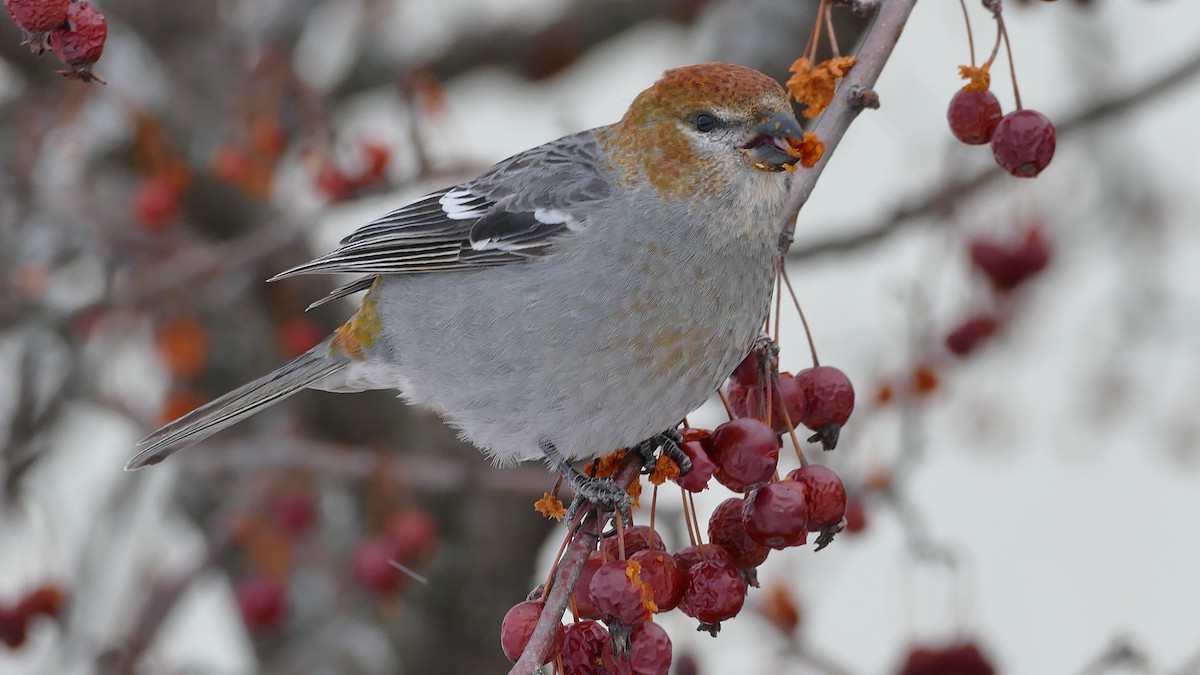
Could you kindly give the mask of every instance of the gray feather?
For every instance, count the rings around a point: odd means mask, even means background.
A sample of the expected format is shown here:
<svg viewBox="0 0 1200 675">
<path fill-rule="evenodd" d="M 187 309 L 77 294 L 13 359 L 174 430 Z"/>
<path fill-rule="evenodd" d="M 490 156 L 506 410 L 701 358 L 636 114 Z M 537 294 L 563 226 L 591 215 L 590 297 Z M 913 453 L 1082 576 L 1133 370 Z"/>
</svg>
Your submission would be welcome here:
<svg viewBox="0 0 1200 675">
<path fill-rule="evenodd" d="M 158 463 L 175 452 L 198 442 L 223 429 L 278 402 L 344 368 L 349 364 L 350 359 L 325 356 L 329 340 L 264 376 L 228 393 L 157 430 L 137 444 L 143 449 L 126 464 L 126 470 L 134 470 Z"/>
<path fill-rule="evenodd" d="M 548 254 L 563 233 L 584 227 L 589 213 L 611 196 L 611 185 L 603 179 L 603 159 L 593 130 L 563 138 L 503 160 L 472 181 L 430 193 L 370 223 L 343 239 L 340 246 L 330 253 L 276 275 L 271 281 L 301 274 L 346 273 L 375 275 L 418 273 L 463 269 L 522 262 Z M 347 294 L 338 289 L 335 297 Z"/>
</svg>

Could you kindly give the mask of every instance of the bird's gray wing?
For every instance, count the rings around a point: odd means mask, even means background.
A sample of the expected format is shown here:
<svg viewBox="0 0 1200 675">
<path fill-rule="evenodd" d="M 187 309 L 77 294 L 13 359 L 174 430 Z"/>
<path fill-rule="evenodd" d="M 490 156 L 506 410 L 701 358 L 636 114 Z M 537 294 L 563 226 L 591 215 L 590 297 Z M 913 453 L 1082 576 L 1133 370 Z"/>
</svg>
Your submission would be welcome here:
<svg viewBox="0 0 1200 675">
<path fill-rule="evenodd" d="M 587 209 L 611 197 L 611 184 L 605 179 L 604 160 L 592 130 L 562 138 L 503 160 L 472 181 L 430 193 L 370 223 L 346 237 L 335 251 L 275 276 L 273 280 L 301 274 L 346 273 L 369 275 L 335 291 L 331 299 L 364 289 L 375 275 L 442 271 L 521 262 L 544 255 L 562 233 L 585 226 Z"/>
</svg>

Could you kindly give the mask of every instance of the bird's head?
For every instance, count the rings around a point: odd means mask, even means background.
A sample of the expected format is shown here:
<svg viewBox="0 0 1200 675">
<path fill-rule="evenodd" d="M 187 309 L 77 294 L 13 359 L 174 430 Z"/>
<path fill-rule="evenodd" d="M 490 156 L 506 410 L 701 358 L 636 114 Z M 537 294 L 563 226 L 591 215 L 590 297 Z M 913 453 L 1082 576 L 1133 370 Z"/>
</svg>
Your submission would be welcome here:
<svg viewBox="0 0 1200 675">
<path fill-rule="evenodd" d="M 671 69 L 651 87 L 637 96 L 620 122 L 612 127 L 604 139 L 625 175 L 647 179 L 663 195 L 681 196 L 719 187 L 722 180 L 749 179 L 764 172 L 773 173 L 793 170 L 799 158 L 788 139 L 802 137 L 802 130 L 793 114 L 785 91 L 777 81 L 754 69 L 726 63 L 710 63 Z"/>
</svg>

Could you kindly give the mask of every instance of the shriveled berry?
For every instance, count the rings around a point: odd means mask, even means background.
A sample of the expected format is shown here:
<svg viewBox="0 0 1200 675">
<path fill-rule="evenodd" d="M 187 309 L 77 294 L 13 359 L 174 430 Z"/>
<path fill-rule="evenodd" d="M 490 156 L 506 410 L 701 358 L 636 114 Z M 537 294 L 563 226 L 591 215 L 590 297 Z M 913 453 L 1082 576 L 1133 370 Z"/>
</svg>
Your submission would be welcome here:
<svg viewBox="0 0 1200 675">
<path fill-rule="evenodd" d="M 778 442 L 774 432 L 764 423 L 754 418 L 738 418 L 720 425 L 713 433 L 709 446 L 712 457 L 718 468 L 714 475 L 720 483 L 735 491 L 746 491 L 771 479 L 775 472 L 778 459 Z"/>
<path fill-rule="evenodd" d="M 579 578 L 573 592 L 576 618 L 583 619 L 600 619 L 602 616 L 593 599 L 590 592 L 590 583 L 592 578 L 603 563 L 603 560 L 598 552 L 594 551 L 583 565 Z"/>
<path fill-rule="evenodd" d="M 684 443 L 679 447 L 691 461 L 693 467 L 689 473 L 674 479 L 677 484 L 691 492 L 699 492 L 706 489 L 717 467 L 710 457 L 706 445 L 711 434 L 709 430 L 688 428 L 683 431 Z"/>
<path fill-rule="evenodd" d="M 961 142 L 971 145 L 981 145 L 989 142 L 1002 116 L 1001 106 L 994 94 L 987 90 L 978 91 L 974 90 L 961 89 L 952 97 L 947 113 L 948 123 L 953 134 Z"/>
<path fill-rule="evenodd" d="M 564 666 L 568 675 L 610 675 L 613 661 L 613 654 L 610 635 L 607 629 L 597 621 L 587 620 L 568 624 L 564 631 L 563 647 L 561 653 Z"/>
<path fill-rule="evenodd" d="M 165 178 L 153 177 L 143 180 L 137 187 L 133 196 L 133 208 L 136 219 L 143 228 L 150 232 L 161 232 L 177 214 L 179 205 L 177 189 Z"/>
<path fill-rule="evenodd" d="M 642 582 L 651 586 L 653 601 L 657 612 L 668 611 L 675 608 L 679 603 L 683 592 L 684 576 L 672 555 L 664 550 L 647 550 L 635 552 L 630 559 L 639 563 Z"/>
<path fill-rule="evenodd" d="M 684 595 L 679 607 L 686 614 L 705 624 L 716 624 L 737 615 L 743 606 L 746 594 L 745 585 L 739 572 L 731 563 L 713 559 L 694 564 L 688 571 Z"/>
<path fill-rule="evenodd" d="M 905 661 L 898 675 L 939 675 L 951 673 L 955 675 L 994 675 L 994 667 L 974 643 L 968 642 L 956 645 L 950 645 L 942 648 L 912 647 Z"/>
<path fill-rule="evenodd" d="M 281 495 L 275 505 L 276 522 L 283 531 L 296 536 L 307 534 L 313 527 L 317 518 L 317 511 L 311 494 L 307 491 L 291 490 Z"/>
<path fill-rule="evenodd" d="M 642 550 L 665 550 L 665 545 L 660 535 L 646 525 L 624 527 L 622 530 L 625 554 L 625 558 L 631 558 L 632 554 Z M 606 538 L 602 541 L 601 547 L 607 557 L 611 559 L 620 558 L 620 544 L 619 535 Z"/>
<path fill-rule="evenodd" d="M 281 624 L 287 609 L 286 590 L 282 582 L 266 577 L 257 576 L 243 580 L 239 585 L 236 592 L 238 603 L 246 626 L 253 631 L 266 631 L 275 629 Z"/>
<path fill-rule="evenodd" d="M 16 25 L 28 34 L 40 34 L 52 31 L 67 20 L 69 0 L 4 0 L 5 7 L 13 21 Z"/>
<path fill-rule="evenodd" d="M 45 616 L 51 618 L 58 618 L 66 601 L 66 595 L 60 586 L 53 584 L 46 584 L 36 588 L 21 599 L 17 607 L 17 612 L 28 619 L 37 616 Z"/>
<path fill-rule="evenodd" d="M 514 663 L 518 660 L 528 644 L 545 605 L 539 600 L 528 600 L 517 604 L 506 613 L 501 626 L 501 646 L 506 657 Z M 542 664 L 552 662 L 561 651 L 563 644 L 563 632 L 562 625 L 558 624 L 551 648 Z"/>
<path fill-rule="evenodd" d="M 1002 118 L 995 130 L 991 140 L 993 155 L 997 163 L 1014 177 L 1032 178 L 1041 173 L 1051 161 L 1055 150 L 1056 140 L 1056 132 L 1052 122 L 1044 115 L 1029 108 L 1012 112 Z"/>
<path fill-rule="evenodd" d="M 807 540 L 808 522 L 807 487 L 801 483 L 791 480 L 768 483 L 747 495 L 742 506 L 741 519 L 750 538 L 763 545 L 778 549 L 804 544 Z"/>
<path fill-rule="evenodd" d="M 967 356 L 986 340 L 995 334 L 998 327 L 998 320 L 992 314 L 980 314 L 967 319 L 947 335 L 944 342 L 949 351 L 959 356 Z"/>
<path fill-rule="evenodd" d="M 359 583 L 368 590 L 380 593 L 391 593 L 399 587 L 402 573 L 390 563 L 392 547 L 389 542 L 379 538 L 361 540 L 353 551 L 352 558 L 354 574 Z"/>
<path fill-rule="evenodd" d="M 650 618 L 651 610 L 640 573 L 640 565 L 634 561 L 620 560 L 612 560 L 602 564 L 593 576 L 588 587 L 593 601 L 603 620 L 607 623 L 616 622 L 632 626 L 643 623 Z"/>
<path fill-rule="evenodd" d="M 727 551 L 732 556 L 735 566 L 739 569 L 750 569 L 759 566 L 767 557 L 770 551 L 769 547 L 751 538 L 742 521 L 743 499 L 729 498 L 724 501 L 714 510 L 709 519 L 708 530 L 709 541 Z"/>
<path fill-rule="evenodd" d="M 389 523 L 384 536 L 389 546 L 390 555 L 395 559 L 402 562 L 415 560 L 432 552 L 437 544 L 437 524 L 427 512 L 417 508 L 412 508 L 395 515 Z"/>
<path fill-rule="evenodd" d="M 668 675 L 672 659 L 672 644 L 665 630 L 655 622 L 646 622 L 636 629 L 630 637 L 630 649 L 627 655 L 615 655 L 610 672 L 614 675 Z"/>
<path fill-rule="evenodd" d="M 787 478 L 806 487 L 807 520 L 810 531 L 818 531 L 824 528 L 836 525 L 841 521 L 846 512 L 847 498 L 843 482 L 837 474 L 826 466 L 812 464 L 789 472 Z"/>
<path fill-rule="evenodd" d="M 809 440 L 820 440 L 827 451 L 835 448 L 841 427 L 845 425 L 853 410 L 855 401 L 854 389 L 848 377 L 839 369 L 828 366 L 819 366 L 802 370 L 796 377 L 808 406 L 800 421 L 817 434 Z"/>
<path fill-rule="evenodd" d="M 709 560 L 719 560 L 727 563 L 732 566 L 737 567 L 736 561 L 732 554 L 722 546 L 714 543 L 699 544 L 686 547 L 674 553 L 673 556 L 680 570 L 686 575 L 693 566 L 701 562 Z"/>
<path fill-rule="evenodd" d="M 90 3 L 85 1 L 70 3 L 66 23 L 55 29 L 51 35 L 51 44 L 59 59 L 65 64 L 73 66 L 87 66 L 99 60 L 102 54 L 107 35 L 107 21 L 103 14 Z"/>
</svg>

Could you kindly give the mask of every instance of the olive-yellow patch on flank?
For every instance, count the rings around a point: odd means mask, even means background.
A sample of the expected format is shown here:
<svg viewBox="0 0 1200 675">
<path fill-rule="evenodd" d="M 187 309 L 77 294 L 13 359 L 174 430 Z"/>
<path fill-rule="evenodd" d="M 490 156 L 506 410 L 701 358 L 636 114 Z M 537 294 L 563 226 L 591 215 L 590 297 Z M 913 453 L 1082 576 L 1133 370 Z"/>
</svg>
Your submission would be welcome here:
<svg viewBox="0 0 1200 675">
<path fill-rule="evenodd" d="M 359 309 L 353 317 L 335 330 L 332 346 L 339 349 L 345 354 L 356 360 L 363 360 L 363 350 L 371 348 L 374 344 L 381 330 L 380 318 L 377 313 L 376 301 L 373 296 L 374 286 L 363 298 Z"/>
</svg>

